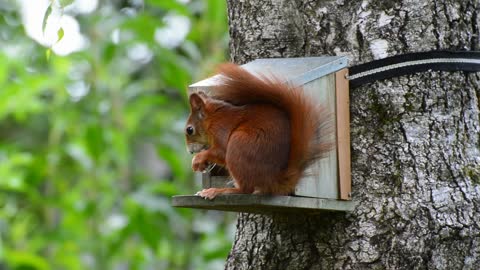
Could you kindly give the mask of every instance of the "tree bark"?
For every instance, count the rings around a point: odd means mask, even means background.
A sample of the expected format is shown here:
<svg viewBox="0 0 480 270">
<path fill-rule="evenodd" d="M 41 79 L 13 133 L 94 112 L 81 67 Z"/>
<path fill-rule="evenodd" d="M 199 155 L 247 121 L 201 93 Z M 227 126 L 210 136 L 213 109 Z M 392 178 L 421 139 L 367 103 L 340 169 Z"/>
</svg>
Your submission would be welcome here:
<svg viewBox="0 0 480 270">
<path fill-rule="evenodd" d="M 376 82 L 350 91 L 353 199 L 357 205 L 352 213 L 326 214 L 316 216 L 239 214 L 234 244 L 227 260 L 226 269 L 480 269 L 480 74 L 457 72 L 427 72 Z M 346 55 L 352 65 L 403 53 L 443 49 L 460 50 L 475 50 L 479 48 L 480 3 L 476 0 L 391 1 L 373 0 L 353 1 L 337 0 L 310 1 L 266 0 L 228 0 L 231 57 L 234 62 L 243 63 L 257 58 L 329 55 Z"/>
</svg>

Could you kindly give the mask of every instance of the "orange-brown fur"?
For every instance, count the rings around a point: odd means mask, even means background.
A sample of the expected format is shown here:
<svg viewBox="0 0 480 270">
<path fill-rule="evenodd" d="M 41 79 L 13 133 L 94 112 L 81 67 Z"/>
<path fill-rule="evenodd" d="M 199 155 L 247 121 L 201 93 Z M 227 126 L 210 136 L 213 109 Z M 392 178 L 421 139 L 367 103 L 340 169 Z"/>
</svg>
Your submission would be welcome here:
<svg viewBox="0 0 480 270">
<path fill-rule="evenodd" d="M 291 194 L 307 166 L 314 160 L 331 150 L 332 143 L 327 141 L 327 134 L 320 134 L 328 130 L 328 117 L 325 111 L 310 101 L 301 88 L 282 83 L 279 79 L 257 78 L 235 64 L 226 64 L 221 67 L 222 83 L 214 89 L 212 98 L 196 92 L 190 96 L 191 112 L 186 126 L 194 128 L 194 133 L 186 135 L 187 146 L 191 152 L 197 152 L 192 161 L 192 170 L 203 171 L 213 162 L 227 168 L 235 183 L 235 188 L 208 189 L 198 192 L 200 196 L 212 199 L 218 194 L 235 193 L 251 193 L 284 195 Z"/>
</svg>

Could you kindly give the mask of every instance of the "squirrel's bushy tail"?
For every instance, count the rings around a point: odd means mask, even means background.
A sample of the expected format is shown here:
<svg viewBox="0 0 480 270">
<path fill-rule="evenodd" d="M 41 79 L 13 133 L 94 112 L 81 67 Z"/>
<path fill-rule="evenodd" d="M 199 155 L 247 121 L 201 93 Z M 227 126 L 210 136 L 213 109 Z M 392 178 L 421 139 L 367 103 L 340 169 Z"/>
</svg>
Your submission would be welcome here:
<svg viewBox="0 0 480 270">
<path fill-rule="evenodd" d="M 333 143 L 331 133 L 333 130 L 331 126 L 330 116 L 326 109 L 312 102 L 310 98 L 306 95 L 301 87 L 290 85 L 281 81 L 276 78 L 268 78 L 265 76 L 257 77 L 251 74 L 239 66 L 234 64 L 223 64 L 219 70 L 223 76 L 222 83 L 214 90 L 213 97 L 219 99 L 229 102 L 236 105 L 241 105 L 257 103 L 264 103 L 271 104 L 281 109 L 286 111 L 290 119 L 291 135 L 290 151 L 289 155 L 288 168 L 285 174 L 286 178 L 279 188 L 283 187 L 291 189 L 299 180 L 307 166 L 309 165 L 316 159 L 323 156 L 331 150 L 334 144 Z M 278 190 L 271 193 L 290 193 L 294 190 Z"/>
</svg>

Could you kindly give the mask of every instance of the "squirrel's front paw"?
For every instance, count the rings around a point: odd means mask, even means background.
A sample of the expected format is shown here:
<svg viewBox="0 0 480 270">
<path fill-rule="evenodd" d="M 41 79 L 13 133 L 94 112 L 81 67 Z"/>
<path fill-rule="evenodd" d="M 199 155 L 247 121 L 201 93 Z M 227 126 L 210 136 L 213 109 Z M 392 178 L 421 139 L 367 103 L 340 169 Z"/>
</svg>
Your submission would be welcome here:
<svg viewBox="0 0 480 270">
<path fill-rule="evenodd" d="M 218 189 L 214 188 L 210 188 L 208 189 L 204 189 L 200 191 L 197 192 L 196 195 L 200 196 L 205 199 L 213 200 L 218 194 Z"/>
<path fill-rule="evenodd" d="M 198 171 L 202 172 L 206 170 L 208 167 L 208 161 L 205 159 L 204 159 L 202 155 L 195 155 L 192 160 L 192 167 L 193 171 Z"/>
</svg>

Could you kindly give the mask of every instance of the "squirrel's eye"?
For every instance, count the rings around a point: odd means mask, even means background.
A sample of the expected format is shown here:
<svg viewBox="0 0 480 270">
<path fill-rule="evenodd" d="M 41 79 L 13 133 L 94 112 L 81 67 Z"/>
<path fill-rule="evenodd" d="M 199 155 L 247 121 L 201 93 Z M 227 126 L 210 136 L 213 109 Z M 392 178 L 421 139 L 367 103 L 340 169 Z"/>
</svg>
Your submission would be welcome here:
<svg viewBox="0 0 480 270">
<path fill-rule="evenodd" d="M 188 126 L 186 129 L 187 136 L 188 135 L 192 135 L 194 132 L 194 128 L 192 126 Z"/>
</svg>

